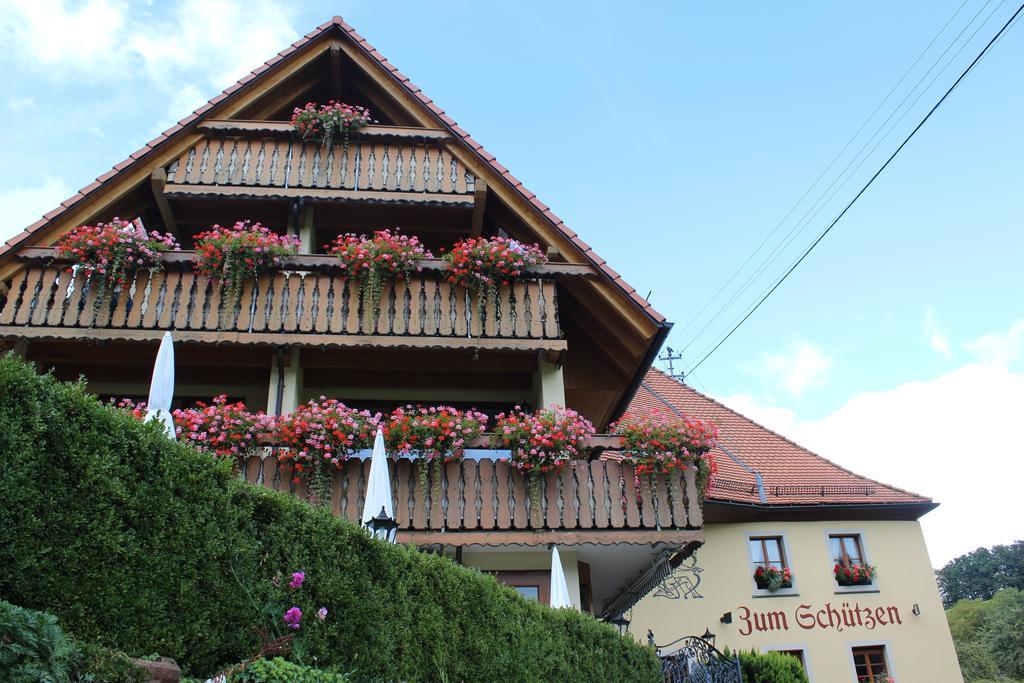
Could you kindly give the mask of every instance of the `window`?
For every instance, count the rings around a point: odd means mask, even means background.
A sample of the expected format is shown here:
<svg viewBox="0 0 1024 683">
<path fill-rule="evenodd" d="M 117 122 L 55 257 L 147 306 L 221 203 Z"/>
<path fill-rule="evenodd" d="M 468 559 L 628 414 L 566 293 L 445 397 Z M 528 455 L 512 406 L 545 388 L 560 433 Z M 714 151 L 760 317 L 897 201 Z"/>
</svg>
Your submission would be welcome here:
<svg viewBox="0 0 1024 683">
<path fill-rule="evenodd" d="M 801 668 L 806 669 L 804 658 L 804 651 L 800 649 L 796 649 L 794 650 L 780 650 L 781 653 L 792 657 L 798 660 L 800 664 Z"/>
<path fill-rule="evenodd" d="M 858 534 L 848 534 L 838 535 L 829 535 L 829 542 L 832 555 L 833 564 L 840 564 L 861 565 L 865 564 L 860 537 Z"/>
<path fill-rule="evenodd" d="M 539 601 L 539 586 L 533 585 L 532 586 L 526 585 L 512 587 L 525 598 L 536 601 Z"/>
<path fill-rule="evenodd" d="M 781 569 L 785 569 L 787 565 L 784 552 L 782 538 L 777 536 L 770 537 L 751 537 L 749 541 L 753 566 L 755 570 L 759 567 Z"/>
<path fill-rule="evenodd" d="M 498 582 L 507 585 L 518 592 L 525 598 L 538 601 L 543 604 L 549 604 L 550 571 L 499 571 L 494 574 Z"/>
<path fill-rule="evenodd" d="M 881 646 L 872 646 L 870 647 L 856 647 L 852 649 L 855 671 L 858 683 L 883 683 L 888 681 L 889 677 L 886 661 L 885 648 Z"/>
</svg>

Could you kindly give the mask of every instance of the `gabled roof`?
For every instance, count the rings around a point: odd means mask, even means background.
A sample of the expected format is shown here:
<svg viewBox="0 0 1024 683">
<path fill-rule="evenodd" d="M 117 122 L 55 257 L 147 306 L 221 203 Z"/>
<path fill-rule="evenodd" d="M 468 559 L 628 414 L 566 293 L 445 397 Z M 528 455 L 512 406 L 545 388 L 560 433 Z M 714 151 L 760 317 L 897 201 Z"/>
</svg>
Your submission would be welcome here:
<svg viewBox="0 0 1024 683">
<path fill-rule="evenodd" d="M 768 506 L 785 505 L 859 505 L 930 504 L 931 499 L 856 474 L 795 443 L 656 369 L 650 369 L 628 408 L 630 412 L 678 411 L 693 417 L 711 421 L 718 426 L 722 447 L 714 450 L 719 476 L 708 494 L 708 500 L 754 504 L 760 503 L 754 471 L 762 476 Z"/>
<path fill-rule="evenodd" d="M 0 247 L 0 258 L 28 241 L 52 221 L 88 198 L 125 170 L 142 161 L 173 138 L 185 133 L 202 120 L 210 116 L 215 108 L 238 96 L 261 76 L 278 67 L 291 55 L 332 32 L 338 32 L 346 36 L 367 55 L 375 60 L 404 89 L 423 104 L 436 118 L 440 124 L 472 149 L 477 156 L 485 162 L 541 216 L 563 235 L 597 268 L 605 275 L 655 323 L 664 323 L 665 318 L 659 313 L 585 242 L 513 175 L 413 83 L 339 16 L 335 16 L 279 53 L 170 128 L 68 199 Z"/>
</svg>

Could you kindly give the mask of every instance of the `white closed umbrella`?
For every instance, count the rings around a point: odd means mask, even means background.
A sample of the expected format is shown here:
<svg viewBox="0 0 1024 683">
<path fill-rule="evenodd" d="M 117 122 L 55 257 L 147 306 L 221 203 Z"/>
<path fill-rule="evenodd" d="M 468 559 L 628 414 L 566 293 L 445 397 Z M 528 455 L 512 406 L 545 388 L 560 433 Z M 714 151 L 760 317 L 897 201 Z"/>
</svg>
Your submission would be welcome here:
<svg viewBox="0 0 1024 683">
<path fill-rule="evenodd" d="M 155 363 L 152 377 L 145 421 L 156 420 L 162 423 L 169 438 L 175 440 L 175 429 L 171 409 L 175 381 L 173 339 L 171 333 L 167 330 L 162 339 Z"/>
<path fill-rule="evenodd" d="M 549 592 L 550 600 L 550 606 L 554 608 L 572 608 L 573 605 L 570 598 L 569 591 L 558 551 L 556 546 L 552 545 L 550 581 L 550 588 Z"/>
<path fill-rule="evenodd" d="M 389 471 L 382 430 L 378 428 L 374 443 L 363 511 L 361 519 L 364 525 L 374 527 L 369 523 L 375 518 L 379 519 L 382 514 L 393 522 L 394 514 Z M 394 542 L 396 529 L 379 528 L 374 532 L 377 537 Z"/>
</svg>

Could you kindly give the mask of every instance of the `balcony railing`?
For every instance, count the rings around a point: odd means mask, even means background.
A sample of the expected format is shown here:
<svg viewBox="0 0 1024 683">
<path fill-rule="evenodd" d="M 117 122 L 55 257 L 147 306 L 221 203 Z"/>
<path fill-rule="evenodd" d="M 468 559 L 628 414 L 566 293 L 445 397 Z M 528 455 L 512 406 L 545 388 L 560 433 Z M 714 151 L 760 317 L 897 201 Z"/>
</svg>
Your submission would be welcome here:
<svg viewBox="0 0 1024 683">
<path fill-rule="evenodd" d="M 400 542 L 439 543 L 450 545 L 528 543 L 536 541 L 539 532 L 560 532 L 559 543 L 605 543 L 615 541 L 638 543 L 693 541 L 703 522 L 693 468 L 672 475 L 656 476 L 653 486 L 647 475 L 636 477 L 632 467 L 612 460 L 577 461 L 557 475 L 545 476 L 539 496 L 533 497 L 526 477 L 504 460 L 469 459 L 444 465 L 438 480 L 432 467 L 428 486 L 422 486 L 415 462 L 402 459 L 391 463 L 392 495 Z M 334 514 L 358 523 L 363 510 L 370 460 L 350 459 L 333 476 L 330 508 Z M 306 485 L 293 482 L 291 464 L 272 457 L 250 457 L 242 471 L 248 481 L 308 498 Z"/>
<path fill-rule="evenodd" d="M 328 346 L 448 346 L 560 351 L 565 348 L 558 321 L 558 299 L 555 281 L 540 276 L 499 287 L 497 300 L 480 303 L 480 293 L 449 283 L 433 263 L 407 280 L 386 282 L 376 320 L 363 309 L 359 286 L 331 266 L 337 262 L 328 257 L 297 257 L 289 262 L 289 269 L 246 282 L 236 305 L 224 301 L 220 284 L 185 267 L 192 255 L 184 252 L 167 255 L 168 269 L 152 273 L 140 271 L 128 285 L 113 294 L 107 302 L 97 305 L 97 291 L 86 284 L 84 275 L 53 264 L 33 263 L 15 275 L 0 306 L 0 335 L 26 337 L 156 339 L 163 330 L 174 329 L 178 340 Z"/>
<path fill-rule="evenodd" d="M 228 121 L 213 121 L 203 128 L 206 136 L 185 152 L 167 168 L 167 184 L 163 192 L 169 196 L 202 195 L 231 195 L 304 198 L 330 200 L 358 199 L 387 202 L 426 202 L 472 205 L 476 179 L 447 148 L 442 130 L 370 126 L 355 133 L 347 143 L 338 139 L 331 147 L 295 138 L 288 123 Z"/>
</svg>

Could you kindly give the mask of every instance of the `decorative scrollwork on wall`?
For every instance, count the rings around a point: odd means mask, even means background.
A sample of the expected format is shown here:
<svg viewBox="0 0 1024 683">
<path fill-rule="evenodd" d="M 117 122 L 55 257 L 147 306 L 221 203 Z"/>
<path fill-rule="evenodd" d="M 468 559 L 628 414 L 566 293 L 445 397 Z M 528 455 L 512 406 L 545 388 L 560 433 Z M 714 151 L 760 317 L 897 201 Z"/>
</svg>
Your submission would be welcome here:
<svg viewBox="0 0 1024 683">
<path fill-rule="evenodd" d="M 704 570 L 697 565 L 696 552 L 682 561 L 657 587 L 654 593 L 654 597 L 658 597 L 675 600 L 680 599 L 703 599 L 704 597 L 698 590 L 701 580 L 701 574 Z"/>
</svg>

